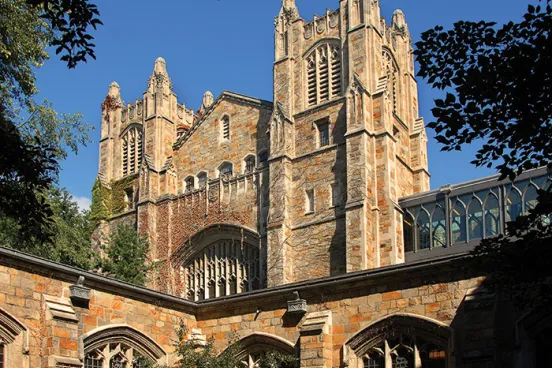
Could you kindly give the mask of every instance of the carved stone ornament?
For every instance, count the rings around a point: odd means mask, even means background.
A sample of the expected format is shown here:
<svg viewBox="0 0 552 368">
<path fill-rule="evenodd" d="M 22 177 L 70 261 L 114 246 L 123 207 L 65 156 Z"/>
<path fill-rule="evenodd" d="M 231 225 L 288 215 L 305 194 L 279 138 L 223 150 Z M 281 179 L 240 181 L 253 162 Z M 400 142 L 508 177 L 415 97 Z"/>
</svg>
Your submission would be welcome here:
<svg viewBox="0 0 552 368">
<path fill-rule="evenodd" d="M 338 26 L 339 22 L 339 16 L 340 14 L 338 10 L 330 15 L 330 23 L 329 23 L 331 28 L 335 28 Z"/>
<path fill-rule="evenodd" d="M 304 36 L 307 40 L 311 38 L 313 34 L 313 24 L 312 22 L 307 24 L 304 27 Z"/>
<path fill-rule="evenodd" d="M 78 303 L 89 303 L 91 294 L 91 289 L 83 286 L 84 281 L 84 277 L 80 276 L 76 284 L 69 287 L 70 291 L 70 298 L 73 303 L 77 302 Z"/>
<path fill-rule="evenodd" d="M 140 115 L 142 114 L 143 106 L 143 102 L 137 100 L 136 104 L 137 108 L 137 114 Z"/>
<path fill-rule="evenodd" d="M 299 297 L 299 293 L 298 292 L 294 292 L 295 300 L 291 300 L 287 302 L 288 304 L 287 312 L 291 314 L 303 314 L 307 312 L 307 301 Z"/>
<path fill-rule="evenodd" d="M 326 21 L 327 21 L 326 17 L 323 17 L 315 21 L 316 25 L 316 30 L 318 34 L 321 34 L 325 32 L 326 30 Z"/>
</svg>

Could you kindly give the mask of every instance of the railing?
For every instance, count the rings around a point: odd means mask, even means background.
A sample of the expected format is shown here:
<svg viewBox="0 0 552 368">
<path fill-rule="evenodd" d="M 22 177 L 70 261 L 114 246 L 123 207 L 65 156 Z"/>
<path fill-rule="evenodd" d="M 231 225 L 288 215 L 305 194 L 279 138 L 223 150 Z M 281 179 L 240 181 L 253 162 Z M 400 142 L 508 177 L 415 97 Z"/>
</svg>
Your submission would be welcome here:
<svg viewBox="0 0 552 368">
<path fill-rule="evenodd" d="M 404 198 L 399 201 L 404 211 L 403 228 L 406 262 L 414 261 L 419 259 L 466 251 L 480 243 L 481 239 L 493 237 L 505 233 L 507 222 L 513 221 L 519 216 L 527 213 L 537 204 L 537 189 L 548 189 L 552 183 L 552 172 L 544 168 L 540 168 L 523 173 L 513 182 L 508 180 L 498 181 L 498 176 L 494 176 L 456 185 L 449 185 L 436 190 Z"/>
</svg>

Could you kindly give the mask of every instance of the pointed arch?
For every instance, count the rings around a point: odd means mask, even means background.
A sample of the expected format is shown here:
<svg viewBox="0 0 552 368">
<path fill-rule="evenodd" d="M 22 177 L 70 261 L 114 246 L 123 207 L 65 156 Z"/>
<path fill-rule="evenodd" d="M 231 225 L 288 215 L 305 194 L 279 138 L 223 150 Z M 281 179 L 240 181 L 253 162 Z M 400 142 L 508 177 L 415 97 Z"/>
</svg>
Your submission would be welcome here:
<svg viewBox="0 0 552 368">
<path fill-rule="evenodd" d="M 446 217 L 444 208 L 441 205 L 437 204 L 433 212 L 432 217 L 432 247 L 446 247 L 447 242 L 446 229 Z"/>
<path fill-rule="evenodd" d="M 241 339 L 236 343 L 240 345 L 240 350 L 237 355 L 238 359 L 243 362 L 245 367 L 255 367 L 255 363 L 258 358 L 262 356 L 262 354 L 270 352 L 275 352 L 286 355 L 296 356 L 296 350 L 294 344 L 283 338 L 275 335 L 259 332 L 255 332 Z"/>
<path fill-rule="evenodd" d="M 468 208 L 468 219 L 469 241 L 483 238 L 483 208 L 481 200 L 476 196 L 474 195 L 470 201 Z"/>
<path fill-rule="evenodd" d="M 19 367 L 28 366 L 28 355 L 24 355 L 29 352 L 29 334 L 26 326 L 8 312 L 0 308 L 0 343 L 1 353 L 0 358 L 5 367 Z"/>
<path fill-rule="evenodd" d="M 426 249 L 430 248 L 431 244 L 430 216 L 428 212 L 423 207 L 417 217 L 416 221 L 418 232 L 418 247 L 421 251 L 421 249 Z"/>
<path fill-rule="evenodd" d="M 121 345 L 133 350 L 140 356 L 157 362 L 168 356 L 163 348 L 148 336 L 136 329 L 130 326 L 122 324 L 113 325 L 103 326 L 93 330 L 83 335 L 79 340 L 79 347 L 81 358 L 84 359 L 87 355 L 94 354 L 98 351 L 104 350 L 108 345 L 115 344 Z M 118 350 L 115 354 L 119 354 Z"/>
<path fill-rule="evenodd" d="M 534 209 L 538 201 L 538 187 L 532 183 L 530 183 L 526 188 L 524 193 L 523 196 L 523 213 L 524 215 L 528 215 L 531 210 Z"/>
<path fill-rule="evenodd" d="M 391 361 L 399 355 L 391 355 L 394 345 L 387 342 L 393 340 L 401 341 L 400 345 L 407 342 L 414 345 L 413 351 L 423 354 L 423 347 L 431 346 L 443 353 L 445 361 L 444 366 L 451 366 L 447 362 L 451 360 L 453 343 L 453 329 L 443 323 L 424 316 L 399 313 L 383 317 L 375 321 L 345 342 L 343 354 L 344 360 L 352 368 L 362 368 L 366 362 L 378 359 Z M 379 349 L 382 344 L 392 349 Z"/>
<path fill-rule="evenodd" d="M 515 221 L 522 213 L 522 195 L 520 191 L 516 187 L 512 187 L 509 192 L 506 198 L 506 221 L 508 222 Z"/>
<path fill-rule="evenodd" d="M 489 237 L 496 236 L 500 233 L 500 209 L 499 200 L 497 196 L 493 192 L 489 192 L 486 199 L 485 198 L 484 209 L 485 215 L 484 219 L 485 223 L 485 237 Z"/>
</svg>

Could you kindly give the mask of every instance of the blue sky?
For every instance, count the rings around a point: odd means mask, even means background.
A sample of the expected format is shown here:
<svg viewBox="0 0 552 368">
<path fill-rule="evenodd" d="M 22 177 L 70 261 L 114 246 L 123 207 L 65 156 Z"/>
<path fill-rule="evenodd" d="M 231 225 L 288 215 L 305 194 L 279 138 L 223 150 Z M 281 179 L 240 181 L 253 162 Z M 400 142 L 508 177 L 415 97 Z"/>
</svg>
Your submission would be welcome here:
<svg viewBox="0 0 552 368">
<path fill-rule="evenodd" d="M 179 100 L 195 110 L 199 107 L 204 92 L 209 89 L 216 96 L 225 89 L 272 101 L 273 21 L 281 6 L 281 0 L 115 0 L 90 0 L 98 5 L 104 25 L 94 33 L 97 58 L 70 71 L 54 56 L 37 72 L 40 98 L 49 98 L 59 112 L 81 112 L 86 120 L 97 127 L 92 133 L 93 143 L 62 163 L 60 185 L 66 187 L 83 205 L 87 203 L 98 168 L 98 145 L 100 121 L 100 106 L 111 82 L 116 80 L 120 85 L 123 99 L 127 102 L 142 96 L 153 67 L 154 60 L 159 56 L 164 57 Z M 415 43 L 422 32 L 439 24 L 448 28 L 456 20 L 493 20 L 500 23 L 520 19 L 528 3 L 537 0 L 380 0 L 383 15 L 389 20 L 394 10 L 400 7 L 404 12 Z M 429 139 L 428 152 L 432 188 L 437 188 L 444 184 L 460 182 L 495 173 L 484 169 L 477 169 L 468 163 L 473 159 L 476 146 L 469 147 L 462 152 L 444 153 L 433 139 L 433 132 L 428 130 Z M 339 0 L 296 0 L 300 14 L 305 20 L 311 20 L 314 14 L 323 14 L 327 8 L 338 9 Z M 419 79 L 420 114 L 430 123 L 433 100 L 441 94 L 432 89 Z"/>
</svg>

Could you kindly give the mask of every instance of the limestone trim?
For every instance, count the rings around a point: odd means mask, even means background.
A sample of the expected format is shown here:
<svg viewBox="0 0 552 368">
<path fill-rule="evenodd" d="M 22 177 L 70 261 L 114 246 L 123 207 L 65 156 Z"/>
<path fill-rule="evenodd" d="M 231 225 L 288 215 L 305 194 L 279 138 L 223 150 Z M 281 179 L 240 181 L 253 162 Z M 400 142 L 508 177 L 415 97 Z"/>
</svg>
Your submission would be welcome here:
<svg viewBox="0 0 552 368">
<path fill-rule="evenodd" d="M 361 360 L 367 355 L 369 351 L 387 339 L 402 334 L 419 337 L 425 340 L 447 349 L 448 363 L 447 367 L 453 367 L 452 360 L 454 341 L 453 342 L 454 331 L 450 326 L 425 316 L 405 313 L 398 313 L 383 317 L 375 321 L 353 336 L 346 341 L 343 346 L 343 360 L 348 367 L 354 368 L 361 367 Z"/>
<path fill-rule="evenodd" d="M 228 91 L 223 91 L 219 96 L 209 107 L 200 118 L 199 117 L 186 134 L 182 135 L 173 145 L 173 150 L 178 150 L 189 138 L 197 129 L 211 114 L 215 109 L 222 101 L 226 99 L 240 103 L 256 107 L 261 108 L 267 109 L 271 111 L 273 110 L 273 103 L 269 101 L 254 98 L 236 93 Z"/>
<path fill-rule="evenodd" d="M 167 359 L 167 355 L 163 348 L 153 340 L 143 333 L 128 325 L 122 324 L 115 324 L 100 327 L 89 332 L 83 335 L 79 338 L 79 356 L 82 361 L 86 354 L 93 352 L 102 348 L 108 344 L 123 344 L 133 348 L 141 355 L 147 358 L 159 361 L 163 358 Z"/>
<path fill-rule="evenodd" d="M 254 363 L 255 357 L 264 352 L 274 351 L 283 354 L 296 355 L 296 352 L 294 344 L 284 338 L 267 333 L 255 332 L 244 337 L 237 342 L 241 348 L 237 355 L 238 359 L 250 365 L 250 363 Z"/>
<path fill-rule="evenodd" d="M 20 334 L 24 334 L 24 352 L 28 351 L 28 338 L 27 329 L 24 324 L 20 322 L 14 317 L 7 312 L 0 308 L 0 343 L 3 342 L 7 344 L 13 343 Z"/>
</svg>

